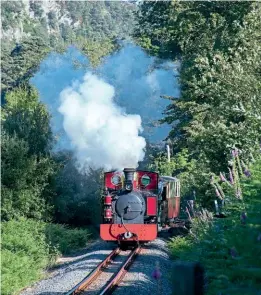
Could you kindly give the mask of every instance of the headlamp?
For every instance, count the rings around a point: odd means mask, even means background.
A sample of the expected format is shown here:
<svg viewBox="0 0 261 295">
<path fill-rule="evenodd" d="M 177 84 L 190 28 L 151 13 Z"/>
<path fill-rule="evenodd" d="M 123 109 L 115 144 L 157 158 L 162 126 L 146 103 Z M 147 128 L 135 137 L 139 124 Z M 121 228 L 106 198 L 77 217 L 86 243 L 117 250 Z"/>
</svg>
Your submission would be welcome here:
<svg viewBox="0 0 261 295">
<path fill-rule="evenodd" d="M 127 183 L 125 186 L 125 188 L 126 190 L 130 191 L 134 188 L 133 187 L 132 183 Z"/>
</svg>

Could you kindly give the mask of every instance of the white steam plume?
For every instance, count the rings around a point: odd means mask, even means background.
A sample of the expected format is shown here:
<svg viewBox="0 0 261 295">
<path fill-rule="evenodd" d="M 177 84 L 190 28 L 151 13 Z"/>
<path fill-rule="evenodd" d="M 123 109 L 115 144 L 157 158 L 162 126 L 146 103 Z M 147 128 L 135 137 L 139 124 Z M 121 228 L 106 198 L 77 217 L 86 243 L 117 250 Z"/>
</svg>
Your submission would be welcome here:
<svg viewBox="0 0 261 295">
<path fill-rule="evenodd" d="M 79 164 L 82 168 L 90 166 L 94 168 L 103 168 L 107 170 L 114 169 L 121 169 L 127 167 L 137 168 L 138 162 L 143 160 L 146 143 L 144 138 L 138 135 L 142 130 L 141 123 L 141 119 L 139 115 L 126 115 L 123 110 L 112 101 L 115 93 L 114 87 L 110 85 L 91 73 L 87 73 L 83 79 L 83 83 L 76 82 L 70 87 L 64 89 L 60 94 L 61 104 L 58 111 L 63 115 L 63 127 L 70 140 Z"/>
</svg>

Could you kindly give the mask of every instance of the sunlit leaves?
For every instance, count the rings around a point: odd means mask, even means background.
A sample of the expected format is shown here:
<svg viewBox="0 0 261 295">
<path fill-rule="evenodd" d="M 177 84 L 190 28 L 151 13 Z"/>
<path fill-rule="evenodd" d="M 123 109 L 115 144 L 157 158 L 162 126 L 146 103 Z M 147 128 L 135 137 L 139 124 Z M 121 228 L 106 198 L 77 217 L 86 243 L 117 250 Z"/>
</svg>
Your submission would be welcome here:
<svg viewBox="0 0 261 295">
<path fill-rule="evenodd" d="M 50 182 L 52 177 L 56 172 L 57 166 L 50 156 L 51 145 L 53 140 L 51 130 L 49 124 L 49 115 L 44 105 L 38 102 L 38 96 L 34 89 L 27 90 L 23 89 L 17 89 L 16 91 L 10 92 L 6 95 L 6 103 L 2 110 L 2 134 L 1 149 L 2 153 L 1 157 L 2 163 L 1 183 L 2 187 L 2 216 L 3 220 L 8 220 L 15 217 L 21 216 L 32 217 L 38 219 L 49 219 L 52 201 L 51 199 L 52 195 L 49 191 Z"/>
<path fill-rule="evenodd" d="M 251 150 L 254 154 L 261 132 L 261 86 L 260 71 L 261 49 L 260 43 L 261 11 L 261 5 L 256 3 L 202 2 L 189 2 L 173 1 L 162 4 L 162 2 L 148 3 L 142 5 L 139 18 L 140 26 L 137 30 L 136 35 L 141 45 L 151 53 L 161 57 L 181 60 L 180 78 L 181 94 L 180 98 L 174 99 L 165 111 L 165 117 L 162 121 L 173 125 L 169 136 L 172 140 L 176 151 L 187 147 L 196 158 L 206 159 L 214 171 L 219 172 L 220 168 L 227 164 L 227 147 L 235 144 L 244 151 L 245 158 Z"/>
</svg>

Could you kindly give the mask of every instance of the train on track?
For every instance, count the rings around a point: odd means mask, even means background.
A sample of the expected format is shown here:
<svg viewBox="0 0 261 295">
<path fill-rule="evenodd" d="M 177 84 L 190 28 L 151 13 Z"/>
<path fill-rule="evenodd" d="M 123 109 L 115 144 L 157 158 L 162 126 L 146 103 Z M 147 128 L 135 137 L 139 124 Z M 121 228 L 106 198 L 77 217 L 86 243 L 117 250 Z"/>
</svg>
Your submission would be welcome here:
<svg viewBox="0 0 261 295">
<path fill-rule="evenodd" d="M 122 171 L 112 171 L 104 173 L 104 193 L 102 199 L 102 222 L 100 225 L 100 235 L 103 240 L 116 242 L 123 247 L 151 241 L 157 238 L 158 232 L 160 228 L 174 221 L 178 218 L 180 210 L 180 182 L 177 178 L 166 176 L 160 176 L 155 172 L 138 170 L 131 168 L 126 168 Z"/>
</svg>

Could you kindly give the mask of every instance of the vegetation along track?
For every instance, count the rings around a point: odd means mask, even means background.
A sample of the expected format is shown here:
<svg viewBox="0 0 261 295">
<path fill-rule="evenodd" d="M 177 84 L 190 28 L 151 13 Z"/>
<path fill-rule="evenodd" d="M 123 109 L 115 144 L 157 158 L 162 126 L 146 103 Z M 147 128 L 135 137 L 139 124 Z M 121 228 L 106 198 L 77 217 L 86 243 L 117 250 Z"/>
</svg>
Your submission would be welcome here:
<svg viewBox="0 0 261 295">
<path fill-rule="evenodd" d="M 90 290 L 91 294 L 103 295 L 112 293 L 113 291 L 121 281 L 137 255 L 141 252 L 141 248 L 142 247 L 138 246 L 129 251 L 123 251 L 119 248 L 114 249 L 96 268 L 79 283 L 65 295 L 88 294 Z M 109 272 L 113 274 L 109 276 L 108 280 L 108 275 Z M 117 265 L 117 262 L 120 263 L 120 266 Z M 109 265 L 110 267 L 110 271 L 108 272 Z M 95 293 L 94 289 L 98 290 Z M 127 253 L 127 259 L 125 257 Z"/>
</svg>

